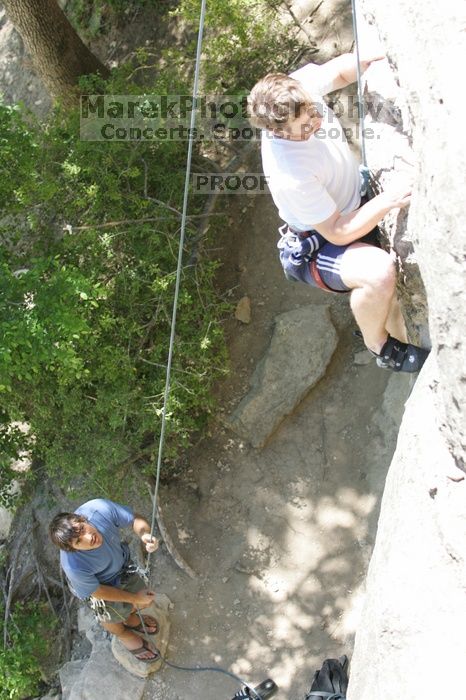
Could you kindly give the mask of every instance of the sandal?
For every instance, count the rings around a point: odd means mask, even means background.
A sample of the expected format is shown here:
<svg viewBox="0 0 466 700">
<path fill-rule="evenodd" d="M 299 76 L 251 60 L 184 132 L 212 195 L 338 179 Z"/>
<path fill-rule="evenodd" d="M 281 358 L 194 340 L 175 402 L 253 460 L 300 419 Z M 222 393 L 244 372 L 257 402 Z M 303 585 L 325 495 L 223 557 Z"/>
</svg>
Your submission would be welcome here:
<svg viewBox="0 0 466 700">
<path fill-rule="evenodd" d="M 134 626 L 127 625 L 126 623 L 123 623 L 124 627 L 132 631 L 141 633 L 149 635 L 156 635 L 159 631 L 159 626 L 158 621 L 153 617 L 148 615 L 144 616 L 143 614 L 142 619 L 145 623 L 143 625 L 141 621 L 138 625 Z M 149 627 L 156 628 L 151 631 L 147 629 Z"/>
<path fill-rule="evenodd" d="M 379 355 L 376 355 L 376 362 L 379 367 L 397 372 L 403 372 L 414 373 L 419 371 L 422 367 L 428 356 L 430 351 L 408 343 L 404 343 L 389 335 L 387 340 L 381 350 Z"/>
<path fill-rule="evenodd" d="M 145 640 L 142 641 L 142 646 L 136 649 L 132 650 L 128 649 L 132 655 L 134 655 L 139 661 L 144 662 L 153 662 L 159 658 L 159 654 L 157 651 L 153 651 L 149 646 L 148 642 Z M 147 652 L 148 651 L 153 655 L 148 658 L 141 658 L 137 655 Z"/>
</svg>

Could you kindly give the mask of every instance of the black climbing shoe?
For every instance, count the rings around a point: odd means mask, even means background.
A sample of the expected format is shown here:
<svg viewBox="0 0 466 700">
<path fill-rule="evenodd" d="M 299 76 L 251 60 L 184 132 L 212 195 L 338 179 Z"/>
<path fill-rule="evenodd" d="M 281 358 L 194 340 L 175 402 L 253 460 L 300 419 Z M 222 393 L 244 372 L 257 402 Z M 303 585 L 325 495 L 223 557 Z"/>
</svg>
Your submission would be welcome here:
<svg viewBox="0 0 466 700">
<path fill-rule="evenodd" d="M 414 373 L 420 370 L 428 356 L 430 351 L 411 344 L 404 343 L 395 338 L 389 336 L 379 355 L 376 354 L 376 362 L 379 367 L 392 370 L 396 372 L 403 372 Z"/>
</svg>

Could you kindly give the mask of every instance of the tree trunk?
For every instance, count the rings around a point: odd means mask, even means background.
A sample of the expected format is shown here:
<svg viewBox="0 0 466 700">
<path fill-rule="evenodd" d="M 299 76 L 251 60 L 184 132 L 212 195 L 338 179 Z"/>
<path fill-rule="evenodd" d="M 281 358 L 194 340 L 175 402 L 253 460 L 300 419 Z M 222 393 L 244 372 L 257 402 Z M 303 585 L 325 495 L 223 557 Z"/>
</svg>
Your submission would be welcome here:
<svg viewBox="0 0 466 700">
<path fill-rule="evenodd" d="M 77 87 L 80 76 L 97 73 L 104 77 L 108 77 L 109 71 L 100 61 L 84 44 L 55 0 L 2 0 L 6 13 L 23 39 L 26 48 L 30 55 L 36 70 L 44 82 L 52 97 L 69 106 L 76 104 L 79 94 Z"/>
</svg>

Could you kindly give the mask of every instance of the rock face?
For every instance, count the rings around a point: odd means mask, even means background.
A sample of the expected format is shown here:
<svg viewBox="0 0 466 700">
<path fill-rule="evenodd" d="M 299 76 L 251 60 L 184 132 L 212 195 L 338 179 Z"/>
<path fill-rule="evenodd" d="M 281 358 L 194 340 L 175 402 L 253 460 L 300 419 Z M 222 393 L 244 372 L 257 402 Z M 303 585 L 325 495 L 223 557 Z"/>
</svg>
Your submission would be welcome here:
<svg viewBox="0 0 466 700">
<path fill-rule="evenodd" d="M 231 426 L 251 443 L 255 447 L 262 446 L 285 416 L 289 415 L 309 391 L 323 375 L 336 347 L 337 335 L 326 306 L 310 306 L 281 314 L 276 317 L 274 332 L 267 352 L 257 366 L 253 376 L 251 389 L 238 406 L 231 419 Z"/>
<path fill-rule="evenodd" d="M 435 406 L 430 386 L 438 371 L 435 358 L 431 357 L 424 369 L 407 404 L 396 450 L 385 487 L 375 547 L 368 574 L 366 602 L 356 637 L 356 643 L 352 661 L 348 700 L 374 700 L 378 698 L 432 699 L 454 696 L 458 689 L 458 679 L 453 669 L 463 668 L 466 649 L 464 622 L 466 583 L 466 479 L 456 483 L 447 476 L 455 470 L 454 462 L 435 421 Z"/>
<path fill-rule="evenodd" d="M 405 98 L 398 85 L 387 59 L 371 66 L 364 77 L 364 101 L 366 109 L 366 115 L 364 123 L 366 136 L 365 143 L 368 163 L 380 189 L 400 186 L 405 182 L 416 181 L 416 157 L 412 149 L 412 142 Z M 384 219 L 380 226 L 386 237 L 386 245 L 395 252 L 398 266 L 397 293 L 402 305 L 410 339 L 414 342 L 428 348 L 431 344 L 428 322 L 428 308 L 426 292 L 417 261 L 411 229 L 407 224 L 409 217 L 409 210 L 392 210 Z M 375 26 L 362 23 L 361 32 L 366 41 L 371 41 L 371 35 L 376 32 Z"/>
<path fill-rule="evenodd" d="M 116 700 L 124 700 L 128 698 L 140 700 L 144 692 L 145 681 L 127 673 L 113 656 L 107 635 L 98 623 L 85 634 L 92 644 L 92 653 L 88 660 L 82 660 L 72 661 L 64 665 L 59 672 L 63 700 L 95 700 L 102 698 L 112 698 Z"/>
<path fill-rule="evenodd" d="M 466 646 L 463 630 L 466 569 L 465 463 L 465 423 L 462 409 L 466 402 L 464 282 L 466 247 L 462 226 L 465 215 L 464 206 L 465 138 L 457 103 L 456 75 L 465 49 L 464 31 L 465 8 L 456 0 L 447 6 L 428 0 L 417 7 L 405 0 L 388 3 L 364 0 L 361 5 L 368 21 L 376 26 L 385 45 L 395 80 L 391 85 L 375 71 L 368 72 L 366 96 L 381 107 L 378 119 L 379 139 L 368 144 L 368 164 L 388 180 L 398 166 L 392 156 L 399 152 L 407 168 L 413 168 L 415 183 L 410 211 L 388 222 L 388 234 L 400 260 L 405 279 L 404 307 L 411 332 L 426 338 L 428 329 L 432 343 L 432 353 L 416 384 L 404 414 L 397 447 L 387 479 L 375 547 L 367 579 L 366 601 L 357 633 L 348 694 L 348 700 L 373 700 L 377 698 L 427 698 L 448 697 L 458 692 L 458 681 L 453 670 L 464 665 Z"/>
<path fill-rule="evenodd" d="M 32 72 L 30 59 L 24 47 L 22 39 L 9 21 L 4 10 L 0 7 L 0 87 L 6 103 L 15 103 L 22 100 L 34 112 L 39 116 L 45 116 L 51 106 L 51 101 L 38 77 Z"/>
<path fill-rule="evenodd" d="M 92 651 L 89 658 L 70 661 L 61 668 L 59 673 L 63 700 L 101 700 L 108 697 L 114 700 L 140 700 L 143 696 L 146 678 L 160 668 L 162 662 L 146 663 L 139 661 L 125 650 L 123 646 L 114 638 L 109 643 L 109 636 L 97 622 L 90 616 L 84 613 L 79 616 L 80 629 L 86 633 L 86 637 L 92 644 Z M 164 656 L 168 642 L 169 629 L 168 612 L 170 601 L 165 595 L 161 594 L 157 596 L 157 603 L 143 611 L 156 617 L 160 625 L 159 634 L 146 637 L 149 642 L 155 645 Z"/>
<path fill-rule="evenodd" d="M 435 352 L 438 356 L 439 374 L 435 389 L 435 403 L 441 419 L 441 428 L 457 465 L 466 470 L 466 425 L 460 409 L 466 402 L 465 343 L 465 311 L 461 299 L 464 289 L 466 238 L 462 229 L 465 216 L 464 183 L 466 168 L 466 137 L 458 102 L 457 73 L 466 49 L 464 30 L 466 10 L 461 0 L 454 0 L 447 6 L 428 0 L 415 8 L 408 0 L 396 0 L 392 3 L 379 3 L 374 0 L 365 0 L 362 4 L 367 19 L 377 27 L 399 85 L 396 95 L 381 95 L 376 83 L 369 84 L 370 94 L 383 100 L 387 108 L 378 118 L 392 123 L 399 136 L 404 133 L 412 151 L 411 157 L 404 146 L 399 155 L 413 164 L 415 179 L 412 201 L 406 223 L 401 219 L 397 224 L 397 238 L 402 265 L 409 285 L 413 260 L 418 264 L 426 294 L 430 335 Z M 386 131 L 380 138 L 369 142 L 369 165 L 371 165 L 371 145 L 377 143 L 372 152 L 384 147 L 390 159 L 386 158 L 384 167 L 388 171 L 393 169 L 393 144 L 387 142 L 388 136 Z M 423 315 L 422 288 L 416 290 L 417 297 L 406 315 L 415 317 L 419 326 L 419 307 Z"/>
<path fill-rule="evenodd" d="M 152 605 L 144 610 L 144 614 L 155 616 L 159 624 L 159 632 L 155 635 L 141 635 L 141 640 L 144 639 L 164 656 L 168 645 L 169 630 L 168 609 L 171 601 L 163 594 L 157 596 L 157 603 Z M 146 678 L 151 674 L 156 672 L 161 668 L 163 661 L 160 659 L 151 663 L 144 662 L 137 659 L 114 637 L 112 639 L 112 652 L 115 658 L 121 665 L 124 668 L 132 674 L 141 678 Z"/>
</svg>

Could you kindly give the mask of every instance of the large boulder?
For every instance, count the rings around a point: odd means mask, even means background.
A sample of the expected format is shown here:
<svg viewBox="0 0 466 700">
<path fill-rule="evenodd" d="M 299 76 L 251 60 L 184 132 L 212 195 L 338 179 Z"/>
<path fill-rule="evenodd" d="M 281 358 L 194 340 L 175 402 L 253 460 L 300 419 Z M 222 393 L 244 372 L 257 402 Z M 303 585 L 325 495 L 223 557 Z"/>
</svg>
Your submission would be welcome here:
<svg viewBox="0 0 466 700">
<path fill-rule="evenodd" d="M 251 388 L 234 412 L 230 420 L 230 426 L 246 439 L 255 447 L 261 447 L 271 435 L 284 418 L 292 412 L 317 382 L 323 377 L 337 344 L 337 334 L 331 320 L 328 307 L 312 305 L 280 314 L 276 317 L 273 335 L 269 346 L 254 372 L 251 382 Z"/>
<path fill-rule="evenodd" d="M 169 626 L 168 611 L 170 602 L 166 595 L 162 594 L 157 596 L 157 602 L 144 610 L 144 614 L 151 615 L 157 619 L 159 626 L 159 632 L 155 635 L 145 635 L 141 634 L 141 645 L 144 638 L 148 644 L 159 651 L 162 657 L 164 657 L 167 649 L 169 636 Z M 126 649 L 117 638 L 113 637 L 112 642 L 112 653 L 121 666 L 132 674 L 141 678 L 146 678 L 160 669 L 163 663 L 162 658 L 150 663 L 139 660 Z"/>
<path fill-rule="evenodd" d="M 93 644 L 89 658 L 70 661 L 59 670 L 63 700 L 100 700 L 105 697 L 113 700 L 140 700 L 143 696 L 146 684 L 145 679 L 159 669 L 162 664 L 161 658 L 153 663 L 139 662 L 114 636 L 110 641 L 109 636 L 84 608 L 78 617 L 79 628 L 85 632 L 87 639 Z M 167 595 L 159 594 L 155 603 L 144 610 L 145 614 L 153 615 L 159 622 L 159 631 L 156 635 L 146 636 L 147 641 L 165 655 L 168 643 L 169 631 L 168 611 L 171 605 Z"/>
</svg>

